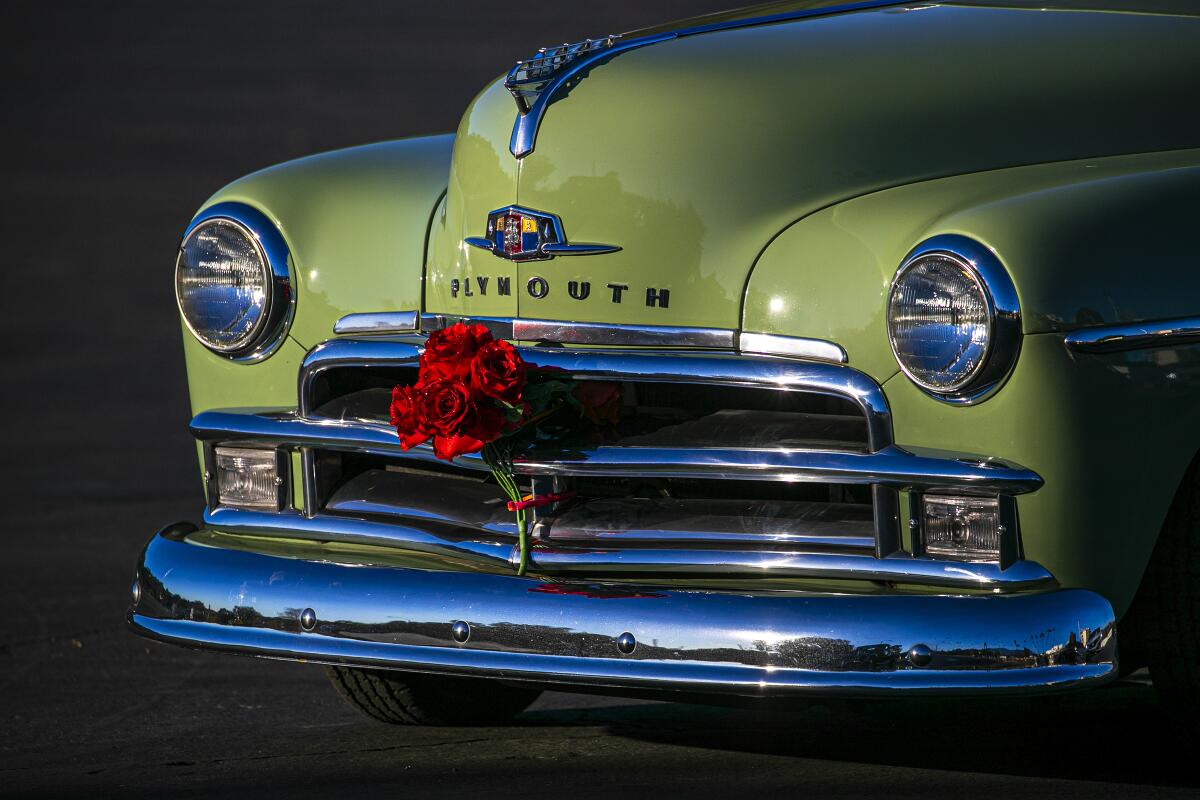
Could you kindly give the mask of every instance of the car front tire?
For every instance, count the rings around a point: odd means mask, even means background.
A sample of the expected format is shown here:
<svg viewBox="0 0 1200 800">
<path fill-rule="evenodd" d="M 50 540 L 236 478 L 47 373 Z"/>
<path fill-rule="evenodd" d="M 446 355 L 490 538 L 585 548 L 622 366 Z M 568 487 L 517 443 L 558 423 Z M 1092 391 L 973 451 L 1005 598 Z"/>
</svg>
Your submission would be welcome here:
<svg viewBox="0 0 1200 800">
<path fill-rule="evenodd" d="M 505 724 L 529 706 L 540 694 L 539 690 L 513 687 L 488 679 L 464 678 L 333 666 L 326 668 L 331 682 L 348 703 L 374 719 L 391 724 L 404 725 L 459 726 L 484 726 Z"/>
<path fill-rule="evenodd" d="M 1121 665 L 1130 670 L 1142 665 L 1147 666 L 1164 713 L 1188 727 L 1197 727 L 1200 711 L 1200 464 L 1192 464 L 1180 487 L 1165 521 L 1135 600 L 1121 626 L 1122 656 L 1128 654 L 1130 663 Z"/>
</svg>

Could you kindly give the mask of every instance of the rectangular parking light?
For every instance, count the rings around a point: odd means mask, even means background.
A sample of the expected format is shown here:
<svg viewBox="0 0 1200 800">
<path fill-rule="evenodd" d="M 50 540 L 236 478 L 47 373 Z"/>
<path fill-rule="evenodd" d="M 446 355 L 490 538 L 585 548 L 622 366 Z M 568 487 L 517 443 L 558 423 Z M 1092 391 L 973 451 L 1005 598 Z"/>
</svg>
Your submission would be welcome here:
<svg viewBox="0 0 1200 800">
<path fill-rule="evenodd" d="M 276 511 L 280 509 L 281 482 L 276 451 L 271 450 L 244 448 L 216 447 L 214 455 L 218 499 L 221 506 L 247 509 Z"/>
<path fill-rule="evenodd" d="M 922 529 L 924 540 L 924 550 L 927 555 L 964 561 L 999 562 L 1000 556 L 1001 528 L 999 518 L 999 504 L 997 499 L 980 497 L 924 495 Z"/>
</svg>

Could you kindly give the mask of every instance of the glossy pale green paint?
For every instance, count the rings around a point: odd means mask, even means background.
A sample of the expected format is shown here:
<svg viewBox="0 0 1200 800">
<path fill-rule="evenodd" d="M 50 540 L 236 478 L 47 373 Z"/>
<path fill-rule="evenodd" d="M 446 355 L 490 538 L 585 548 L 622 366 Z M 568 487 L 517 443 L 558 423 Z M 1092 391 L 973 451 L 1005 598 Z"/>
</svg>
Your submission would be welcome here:
<svg viewBox="0 0 1200 800">
<path fill-rule="evenodd" d="M 993 248 L 1015 281 L 1022 308 L 1024 329 L 1030 333 L 1130 320 L 1195 315 L 1200 281 L 1190 231 L 1200 213 L 1200 149 L 1004 169 L 918 183 L 860 197 L 817 212 L 793 225 L 773 240 L 759 261 L 747 286 L 743 324 L 746 330 L 818 338 L 838 342 L 846 350 L 851 364 L 883 382 L 897 371 L 887 340 L 885 306 L 891 279 L 909 251 L 923 240 L 942 233 L 963 233 Z M 1173 290 L 1165 292 L 1163 280 L 1170 280 Z"/>
<path fill-rule="evenodd" d="M 427 265 L 425 293 L 426 309 L 436 313 L 512 317 L 517 315 L 516 269 L 514 264 L 462 243 L 466 236 L 483 236 L 488 212 L 515 203 L 518 165 L 508 151 L 508 137 L 515 112 L 512 97 L 500 83 L 494 83 L 475 99 L 464 115 L 456 138 L 446 201 L 438 208 L 430 235 L 430 259 Z M 501 277 L 510 280 L 510 294 L 502 296 L 498 290 Z M 452 293 L 452 281 L 460 281 L 458 293 Z"/>
<path fill-rule="evenodd" d="M 304 510 L 305 506 L 304 493 L 304 488 L 303 465 L 300 451 L 298 449 L 292 451 L 290 460 L 291 466 L 292 488 L 292 498 L 291 503 L 293 508 L 297 510 Z"/>
<path fill-rule="evenodd" d="M 344 313 L 419 309 L 421 302 L 421 276 L 429 220 L 445 187 L 453 136 L 443 135 L 356 147 L 293 161 L 249 175 L 218 191 L 205 205 L 234 200 L 258 207 L 279 225 L 291 251 L 298 301 L 291 336 L 309 348 L 331 336 L 334 322 Z"/>
<path fill-rule="evenodd" d="M 298 372 L 307 349 L 288 336 L 268 359 L 253 363 L 238 363 L 217 355 L 199 343 L 186 327 L 181 325 L 192 416 L 212 408 L 253 407 L 296 408 Z M 204 470 L 203 454 L 197 442 L 197 456 L 201 474 Z"/>
<path fill-rule="evenodd" d="M 1195 315 L 1200 286 L 1191 224 L 1200 216 L 1200 151 L 1191 150 L 1007 169 L 913 184 L 850 200 L 804 219 L 775 239 L 756 267 L 748 288 L 744 325 L 747 329 L 831 339 L 846 347 L 851 364 L 885 383 L 898 443 L 1009 459 L 1036 471 L 1046 482 L 1042 489 L 1018 500 L 1026 555 L 1048 567 L 1063 584 L 1100 590 L 1122 614 L 1132 597 L 1180 477 L 1200 447 L 1200 424 L 1191 412 L 1200 396 L 1200 376 L 1188 369 L 1196 350 L 1164 350 L 1112 356 L 1070 356 L 1057 329 L 1125 320 Z M 1014 376 L 994 395 L 976 406 L 951 406 L 931 398 L 898 373 L 886 336 L 885 305 L 891 278 L 909 250 L 923 239 L 942 233 L 964 233 L 992 247 L 1013 277 L 1021 300 L 1027 334 Z"/>
<path fill-rule="evenodd" d="M 345 313 L 419 307 L 426 223 L 443 188 L 449 189 L 432 217 L 424 291 L 425 310 L 447 313 L 729 327 L 832 339 L 846 347 L 853 365 L 885 383 L 900 443 L 1011 459 L 1039 472 L 1047 485 L 1019 501 L 1026 552 L 1069 585 L 1097 589 L 1124 611 L 1179 478 L 1200 443 L 1191 415 L 1200 382 L 1187 366 L 1199 355 L 1192 349 L 1116 356 L 1071 356 L 1056 331 L 1099 322 L 1195 314 L 1199 287 L 1189 232 L 1196 216 L 1197 131 L 1176 121 L 1180 99 L 1198 96 L 1200 21 L 1150 16 L 942 6 L 909 13 L 888 9 L 692 37 L 627 53 L 595 69 L 550 108 L 533 154 L 519 163 L 507 152 L 515 106 L 498 82 L 485 89 L 464 115 L 449 168 L 450 136 L 383 144 L 305 159 L 247 177 L 212 198 L 250 202 L 277 221 L 292 247 L 300 295 L 292 336 L 270 360 L 238 365 L 211 354 L 185 334 L 193 412 L 220 406 L 294 406 L 296 373 L 305 349 L 330 336 L 332 322 Z M 968 234 L 995 248 L 1017 282 L 1028 333 L 1016 371 L 1001 391 L 977 407 L 951 407 L 927 397 L 895 371 L 881 317 L 886 287 L 905 252 L 929 234 Z M 487 212 L 513 202 L 560 214 L 571 240 L 619 244 L 621 253 L 517 265 L 463 245 L 462 238 L 481 234 Z M 553 291 L 540 302 L 523 293 L 525 278 L 547 276 Z M 490 279 L 485 293 L 450 295 L 450 280 Z M 646 307 L 645 287 L 671 290 L 669 309 Z M 568 280 L 591 282 L 588 300 L 567 298 Z M 622 304 L 612 303 L 609 282 L 631 286 Z M 510 297 L 494 292 L 500 276 L 514 278 Z"/>
<path fill-rule="evenodd" d="M 255 363 L 239 363 L 215 354 L 200 344 L 184 326 L 183 331 L 184 352 L 192 414 L 215 408 L 240 407 L 295 407 L 297 402 L 297 388 L 298 372 L 306 349 L 289 336 L 269 358 Z"/>
<path fill-rule="evenodd" d="M 517 202 L 561 215 L 569 239 L 620 245 L 620 253 L 522 264 L 521 283 L 535 274 L 551 281 L 551 293 L 541 301 L 521 293 L 520 316 L 609 322 L 737 327 L 746 278 L 770 238 L 799 218 L 850 197 L 937 177 L 1078 158 L 1196 146 L 1196 131 L 1178 123 L 1180 98 L 1200 96 L 1200 20 L 1141 15 L 941 6 L 906 14 L 895 8 L 848 13 L 682 38 L 629 51 L 595 68 L 549 107 L 533 152 L 521 161 Z M 646 307 L 646 287 L 670 289 L 670 309 Z M 431 253 L 435 264 L 450 264 L 457 241 L 451 235 Z M 590 281 L 592 290 L 586 301 L 568 298 L 566 281 Z M 507 145 L 514 109 L 494 134 L 497 148 Z M 631 286 L 620 304 L 613 303 L 608 282 Z M 477 235 L 481 218 L 465 220 L 457 236 Z M 485 270 L 499 270 L 506 262 L 492 257 Z"/>
<path fill-rule="evenodd" d="M 1179 480 L 1200 447 L 1200 419 L 1194 412 L 1200 393 L 1200 348 L 1167 349 L 1108 355 L 1072 355 L 1064 345 L 1061 333 L 1026 336 L 1018 366 L 1002 391 L 978 406 L 950 408 L 924 394 L 901 374 L 884 385 L 895 418 L 897 439 L 902 445 L 925 446 L 1009 459 L 1037 471 L 1046 482 L 1040 490 L 1017 500 L 1026 556 L 1046 566 L 1064 586 L 1087 587 L 1104 595 L 1122 615 L 1134 594 Z"/>
</svg>

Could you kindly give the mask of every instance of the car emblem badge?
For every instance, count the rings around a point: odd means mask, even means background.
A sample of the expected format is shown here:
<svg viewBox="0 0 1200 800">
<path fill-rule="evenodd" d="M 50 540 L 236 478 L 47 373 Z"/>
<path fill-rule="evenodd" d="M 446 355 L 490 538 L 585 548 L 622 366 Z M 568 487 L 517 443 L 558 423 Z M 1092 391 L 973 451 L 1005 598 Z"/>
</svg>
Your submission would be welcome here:
<svg viewBox="0 0 1200 800">
<path fill-rule="evenodd" d="M 510 206 L 488 213 L 485 237 L 468 237 L 463 241 L 468 245 L 489 251 L 498 257 L 516 261 L 545 260 L 556 256 L 591 255 L 619 251 L 621 247 L 605 244 L 569 243 L 566 239 L 561 221 L 556 215 L 515 206 Z"/>
</svg>

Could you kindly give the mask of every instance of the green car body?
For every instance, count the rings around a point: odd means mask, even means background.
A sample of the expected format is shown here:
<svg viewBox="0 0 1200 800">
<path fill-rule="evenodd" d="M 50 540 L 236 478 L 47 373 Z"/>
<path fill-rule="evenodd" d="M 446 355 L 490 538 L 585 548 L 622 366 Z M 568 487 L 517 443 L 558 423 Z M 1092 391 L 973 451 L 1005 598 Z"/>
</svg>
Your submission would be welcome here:
<svg viewBox="0 0 1200 800">
<path fill-rule="evenodd" d="M 514 99 L 500 78 L 470 104 L 456 134 L 389 142 L 314 156 L 254 173 L 220 190 L 201 209 L 234 201 L 261 210 L 287 239 L 295 296 L 287 338 L 265 359 L 241 362 L 213 352 L 183 330 L 193 415 L 230 407 L 297 408 L 297 375 L 308 352 L 331 338 L 337 320 L 356 313 L 414 311 L 431 318 L 544 320 L 769 334 L 835 343 L 851 366 L 883 388 L 898 446 L 1005 460 L 1037 473 L 1041 487 L 1018 498 L 1022 559 L 1044 566 L 1061 590 L 1085 590 L 1107 600 L 1118 620 L 1131 608 L 1181 483 L 1200 450 L 1200 371 L 1195 338 L 1177 334 L 1125 347 L 1087 346 L 1088 331 L 1186 330 L 1200 292 L 1193 228 L 1200 212 L 1200 131 L 1189 118 L 1200 92 L 1200 18 L 1170 4 L 1135 12 L 1106 3 L 967 2 L 915 7 L 882 3 L 827 9 L 784 3 L 700 22 L 718 27 L 627 49 L 593 66 L 548 105 L 528 154 L 513 156 Z M 1010 276 L 1020 303 L 1020 355 L 998 386 L 976 402 L 947 402 L 920 388 L 901 371 L 888 341 L 887 300 L 898 269 L 919 243 L 946 234 L 968 237 L 992 251 Z M 512 261 L 463 242 L 483 232 L 488 213 L 511 205 L 558 214 L 570 241 L 612 243 L 620 250 L 584 258 Z M 674 576 L 657 584 L 699 588 L 857 591 L 853 580 Z M 271 549 L 307 559 L 313 545 L 275 529 Z M 304 488 L 297 483 L 293 504 L 304 508 Z M 368 663 L 326 655 L 330 663 Z M 911 515 L 901 491 L 900 517 Z"/>
</svg>

